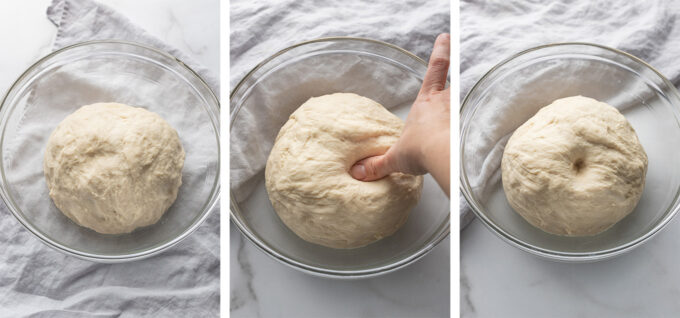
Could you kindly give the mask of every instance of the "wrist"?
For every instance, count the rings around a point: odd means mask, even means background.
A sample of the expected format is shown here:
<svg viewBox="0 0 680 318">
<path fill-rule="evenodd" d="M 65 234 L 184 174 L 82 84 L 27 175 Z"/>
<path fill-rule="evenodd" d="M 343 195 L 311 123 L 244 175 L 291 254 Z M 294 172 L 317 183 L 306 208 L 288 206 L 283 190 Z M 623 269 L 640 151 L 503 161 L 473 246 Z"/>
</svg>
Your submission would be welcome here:
<svg viewBox="0 0 680 318">
<path fill-rule="evenodd" d="M 419 161 L 422 168 L 431 173 L 434 170 L 443 165 L 445 163 L 448 167 L 450 160 L 450 139 L 448 131 L 442 132 L 429 137 L 421 143 Z"/>
<path fill-rule="evenodd" d="M 446 134 L 441 134 L 438 136 L 434 136 L 423 143 L 422 150 L 423 148 L 422 164 L 427 173 L 429 173 L 437 182 L 444 192 L 448 195 L 450 195 L 450 138 L 447 131 Z"/>
</svg>

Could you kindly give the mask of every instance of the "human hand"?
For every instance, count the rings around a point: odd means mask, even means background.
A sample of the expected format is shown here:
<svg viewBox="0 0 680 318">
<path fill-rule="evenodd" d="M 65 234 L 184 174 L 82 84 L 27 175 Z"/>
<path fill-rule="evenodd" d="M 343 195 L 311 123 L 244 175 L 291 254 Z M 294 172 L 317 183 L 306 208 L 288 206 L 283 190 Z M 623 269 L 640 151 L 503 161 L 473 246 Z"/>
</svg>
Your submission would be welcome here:
<svg viewBox="0 0 680 318">
<path fill-rule="evenodd" d="M 428 64 L 428 68 L 420 91 L 407 117 L 403 132 L 398 141 L 383 155 L 365 158 L 354 164 L 350 170 L 350 174 L 356 179 L 363 181 L 371 181 L 380 179 L 394 172 L 400 172 L 415 175 L 421 175 L 429 172 L 448 195 L 450 186 L 450 89 L 445 87 L 450 60 L 450 34 L 440 34 L 437 38 Z"/>
</svg>

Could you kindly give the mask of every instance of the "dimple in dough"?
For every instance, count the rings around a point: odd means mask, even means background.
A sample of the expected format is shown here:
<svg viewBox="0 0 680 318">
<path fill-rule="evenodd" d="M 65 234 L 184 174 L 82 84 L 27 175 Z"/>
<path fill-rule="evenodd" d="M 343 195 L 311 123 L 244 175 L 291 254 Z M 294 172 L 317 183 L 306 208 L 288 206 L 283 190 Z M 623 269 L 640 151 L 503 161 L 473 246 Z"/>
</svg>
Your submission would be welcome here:
<svg viewBox="0 0 680 318">
<path fill-rule="evenodd" d="M 185 154 L 176 130 L 158 115 L 145 109 L 114 103 L 98 103 L 81 107 L 62 121 L 52 133 L 47 144 L 44 160 L 44 171 L 50 196 L 59 210 L 76 223 L 104 234 L 118 234 L 130 232 L 137 228 L 155 224 L 175 200 L 180 186 Z"/>
<path fill-rule="evenodd" d="M 632 212 L 640 199 L 644 188 L 648 159 L 633 128 L 625 118 L 616 108 L 594 99 L 581 96 L 574 96 L 556 100 L 543 108 L 514 132 L 506 145 L 502 159 L 502 183 L 507 198 L 512 208 L 531 224 L 549 233 L 566 236 L 590 236 L 603 232 Z"/>
<path fill-rule="evenodd" d="M 265 172 L 266 187 L 271 203 L 282 221 L 295 233 L 306 241 L 333 248 L 357 248 L 391 235 L 405 223 L 411 210 L 420 198 L 423 181 L 423 177 L 394 173 L 378 181 L 364 182 L 352 178 L 348 172 L 354 163 L 366 157 L 383 154 L 397 141 L 403 127 L 403 122 L 375 101 L 355 94 L 337 93 L 310 99 L 297 109 L 280 130 L 267 162 Z"/>
</svg>

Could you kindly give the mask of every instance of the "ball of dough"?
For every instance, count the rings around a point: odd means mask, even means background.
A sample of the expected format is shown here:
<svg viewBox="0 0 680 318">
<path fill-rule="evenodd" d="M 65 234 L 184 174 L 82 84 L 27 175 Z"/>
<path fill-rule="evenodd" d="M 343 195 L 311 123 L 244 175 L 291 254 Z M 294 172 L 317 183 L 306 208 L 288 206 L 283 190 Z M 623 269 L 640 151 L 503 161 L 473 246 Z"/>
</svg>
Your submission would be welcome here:
<svg viewBox="0 0 680 318">
<path fill-rule="evenodd" d="M 591 236 L 604 231 L 632 212 L 640 199 L 643 191 L 647 166 L 647 156 L 630 124 L 616 108 L 594 99 L 580 96 L 574 96 L 556 100 L 543 108 L 514 132 L 506 145 L 502 159 L 502 181 L 504 190 L 511 207 L 530 223 L 548 233 L 567 236 Z"/>
<path fill-rule="evenodd" d="M 391 235 L 405 223 L 412 208 L 416 205 L 421 193 L 423 177 L 394 173 L 378 181 L 366 182 L 355 180 L 348 172 L 353 164 L 363 158 L 382 154 L 397 141 L 403 127 L 403 122 L 375 101 L 355 94 L 337 93 L 310 99 L 297 109 L 281 129 L 268 159 L 265 172 L 266 187 L 271 202 L 280 219 L 303 240 L 333 248 L 357 248 Z"/>
<path fill-rule="evenodd" d="M 44 160 L 44 171 L 50 196 L 59 210 L 76 223 L 104 234 L 116 234 L 132 232 L 136 228 L 155 224 L 175 200 L 180 186 L 185 154 L 177 133 L 166 121 L 156 114 L 143 109 L 115 103 L 98 103 L 82 107 L 64 119 L 51 134 L 47 144 Z"/>
</svg>

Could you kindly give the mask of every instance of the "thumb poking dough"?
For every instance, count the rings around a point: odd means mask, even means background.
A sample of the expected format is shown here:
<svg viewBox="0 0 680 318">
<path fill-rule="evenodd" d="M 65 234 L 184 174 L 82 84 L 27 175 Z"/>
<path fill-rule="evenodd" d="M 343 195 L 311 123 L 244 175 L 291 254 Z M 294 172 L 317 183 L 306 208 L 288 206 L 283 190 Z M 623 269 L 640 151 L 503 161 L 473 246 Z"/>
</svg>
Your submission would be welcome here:
<svg viewBox="0 0 680 318">
<path fill-rule="evenodd" d="M 404 123 L 375 101 L 355 94 L 337 93 L 310 99 L 297 109 L 281 129 L 268 159 L 265 174 L 267 192 L 275 210 L 283 222 L 294 232 L 304 240 L 332 248 L 354 248 L 363 246 L 393 234 L 406 222 L 409 212 L 416 204 L 420 196 L 423 180 L 422 176 L 417 176 L 395 173 L 377 181 L 365 182 L 352 178 L 348 172 L 353 164 L 363 158 L 382 154 L 398 140 Z"/>
</svg>

